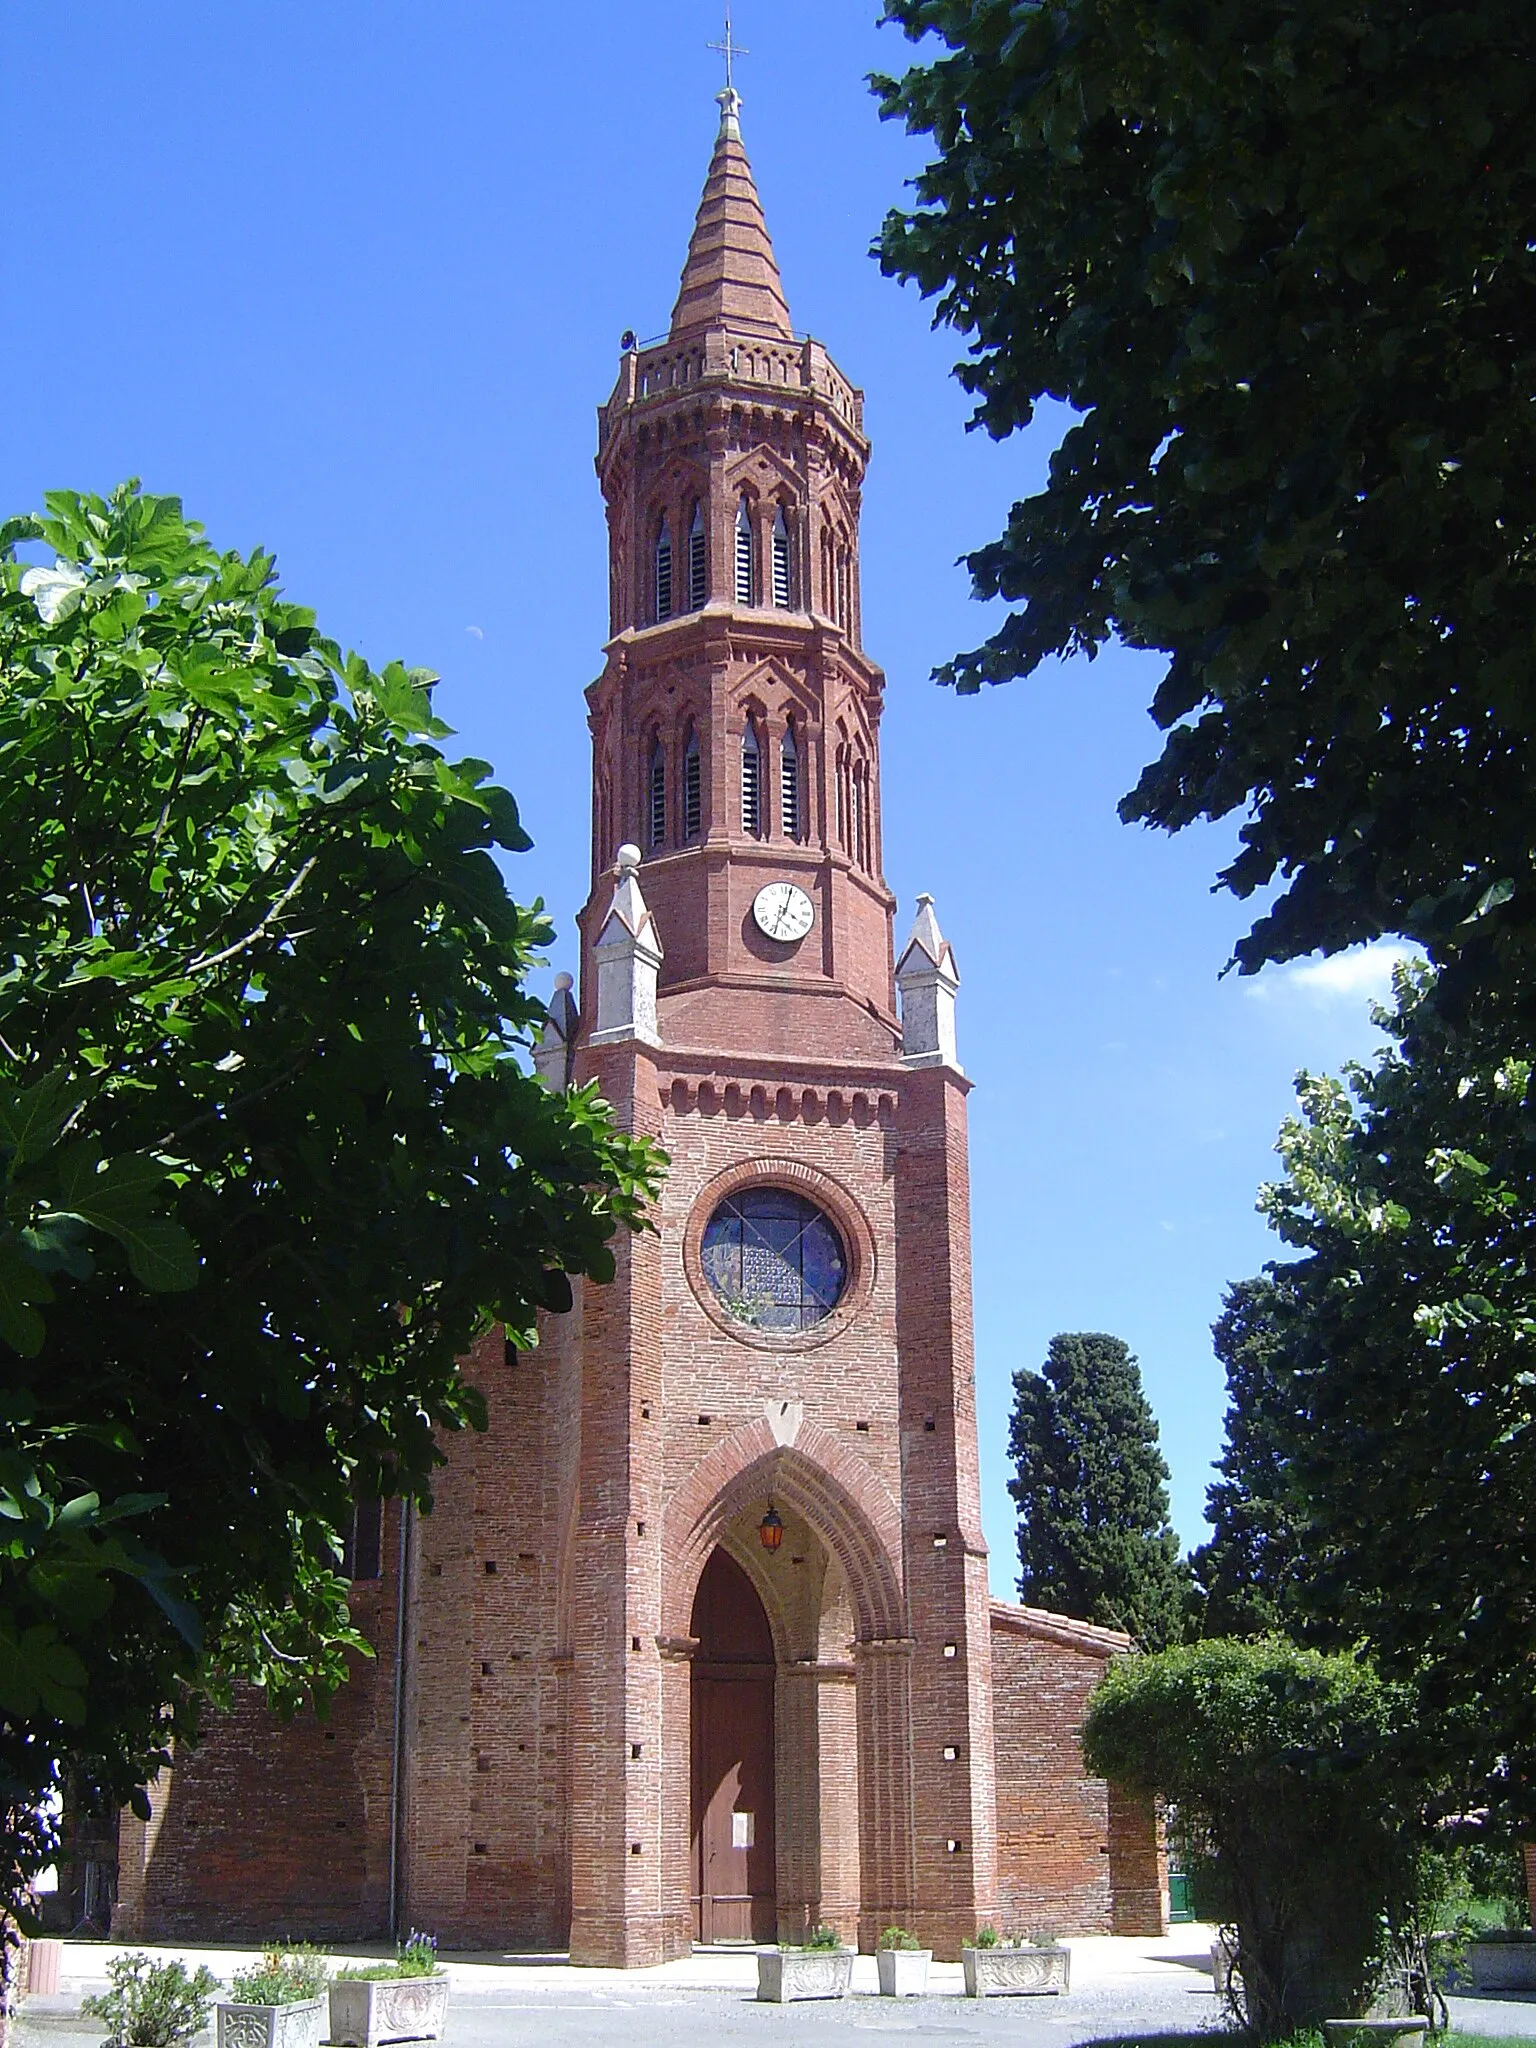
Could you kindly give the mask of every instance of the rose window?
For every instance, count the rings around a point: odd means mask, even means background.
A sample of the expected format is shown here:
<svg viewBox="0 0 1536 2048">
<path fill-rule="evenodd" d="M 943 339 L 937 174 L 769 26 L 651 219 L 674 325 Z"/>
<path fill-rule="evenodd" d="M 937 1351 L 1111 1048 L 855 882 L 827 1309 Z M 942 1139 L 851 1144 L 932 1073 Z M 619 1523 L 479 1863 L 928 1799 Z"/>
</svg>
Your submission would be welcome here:
<svg viewBox="0 0 1536 2048">
<path fill-rule="evenodd" d="M 847 1284 L 848 1265 L 843 1243 L 830 1219 L 810 1201 L 787 1189 L 756 1186 L 725 1199 L 713 1212 L 702 1239 L 702 1268 L 708 1284 L 729 1317 L 761 1331 L 791 1333 L 815 1327 L 838 1305 Z"/>
</svg>

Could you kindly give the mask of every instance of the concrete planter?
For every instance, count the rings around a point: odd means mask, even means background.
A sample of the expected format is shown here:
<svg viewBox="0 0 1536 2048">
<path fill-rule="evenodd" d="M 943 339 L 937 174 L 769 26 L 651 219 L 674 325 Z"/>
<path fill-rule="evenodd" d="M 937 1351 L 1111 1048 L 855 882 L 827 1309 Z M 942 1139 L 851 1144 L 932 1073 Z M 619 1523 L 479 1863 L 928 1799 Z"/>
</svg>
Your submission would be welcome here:
<svg viewBox="0 0 1536 2048">
<path fill-rule="evenodd" d="M 847 1997 L 851 1984 L 853 1953 L 850 1949 L 833 1951 L 762 1949 L 758 1951 L 758 2000 L 766 2002 L 788 2002 L 811 1999 Z"/>
<path fill-rule="evenodd" d="M 217 2048 L 317 2048 L 324 2034 L 325 1999 L 318 1997 L 279 2005 L 221 2002 L 216 2005 Z"/>
<path fill-rule="evenodd" d="M 350 2048 L 378 2048 L 384 2043 L 438 2039 L 444 2028 L 450 1980 L 444 1971 L 430 1976 L 333 1980 L 329 1987 L 330 2041 L 334 2044 L 350 2044 Z"/>
<path fill-rule="evenodd" d="M 876 1955 L 880 1995 L 889 1997 L 922 1996 L 926 1991 L 932 1951 L 920 1950 L 879 1949 Z"/>
<path fill-rule="evenodd" d="M 1322 2029 L 1328 2048 L 1398 2048 L 1399 2043 L 1410 2044 L 1410 2048 L 1419 2048 L 1428 2028 L 1428 2021 L 1421 2016 L 1400 2016 L 1323 2020 Z"/>
<path fill-rule="evenodd" d="M 1473 1941 L 1468 1950 L 1465 1969 L 1473 1993 L 1486 1995 L 1503 1993 L 1536 1991 L 1536 1941 L 1482 1941 Z"/>
<path fill-rule="evenodd" d="M 975 1998 L 1006 1995 L 1040 1995 L 1065 1993 L 1069 1988 L 1070 1950 L 1062 1946 L 1042 1948 L 962 1948 L 966 1996 Z"/>
</svg>

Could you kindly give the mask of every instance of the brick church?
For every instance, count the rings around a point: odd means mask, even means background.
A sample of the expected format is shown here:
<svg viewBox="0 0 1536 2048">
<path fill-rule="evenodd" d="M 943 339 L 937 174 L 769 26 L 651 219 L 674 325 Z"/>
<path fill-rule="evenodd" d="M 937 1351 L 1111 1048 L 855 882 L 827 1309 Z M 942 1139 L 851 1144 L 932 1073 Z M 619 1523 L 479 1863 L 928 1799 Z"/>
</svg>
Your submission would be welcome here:
<svg viewBox="0 0 1536 2048">
<path fill-rule="evenodd" d="M 361 1515 L 350 1555 L 355 1617 L 376 1648 L 322 1723 L 277 1727 L 248 1699 L 157 1786 L 151 1819 L 120 1824 L 113 1933 L 123 1936 L 358 1938 L 423 1925 L 452 1948 L 568 1951 L 577 1963 L 645 1966 L 708 1942 L 794 1938 L 821 1921 L 867 1948 L 896 1922 L 948 1957 L 981 1925 L 1064 1933 L 1161 1931 L 1166 1899 L 1150 1806 L 1086 1776 L 1077 1742 L 1085 1701 L 1124 1637 L 989 1598 L 980 1512 L 971 1322 L 965 1077 L 955 1053 L 956 964 L 926 897 L 898 954 L 881 862 L 880 670 L 862 648 L 858 562 L 861 485 L 868 457 L 860 395 L 817 342 L 795 336 L 729 88 L 668 336 L 626 349 L 599 423 L 597 468 L 608 511 L 611 639 L 588 701 L 593 747 L 593 885 L 582 915 L 580 999 L 562 976 L 537 1062 L 549 1087 L 595 1080 L 625 1126 L 655 1137 L 672 1158 L 653 1233 L 621 1244 L 614 1283 L 584 1288 L 529 1355 L 486 1341 L 468 1364 L 490 1401 L 490 1433 L 454 1441 L 431 1516 Z"/>
</svg>

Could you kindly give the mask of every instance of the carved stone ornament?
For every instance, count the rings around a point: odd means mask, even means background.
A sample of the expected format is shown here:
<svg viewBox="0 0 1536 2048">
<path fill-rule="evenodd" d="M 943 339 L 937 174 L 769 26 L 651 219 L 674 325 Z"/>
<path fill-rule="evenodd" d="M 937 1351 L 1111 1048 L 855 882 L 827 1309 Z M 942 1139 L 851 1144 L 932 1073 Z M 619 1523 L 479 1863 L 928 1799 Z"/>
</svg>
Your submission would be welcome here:
<svg viewBox="0 0 1536 2048">
<path fill-rule="evenodd" d="M 847 1996 L 851 1986 L 853 1950 L 808 1950 L 771 1948 L 758 1950 L 758 2001 L 787 2002 L 806 1999 L 841 1998 Z"/>
<path fill-rule="evenodd" d="M 962 1953 L 966 1995 L 973 1998 L 1003 1995 L 1040 1995 L 1066 1992 L 1069 1988 L 1070 1950 L 1063 1946 L 1040 1948 L 963 1948 Z"/>
<path fill-rule="evenodd" d="M 324 2035 L 325 1999 L 320 1997 L 278 2005 L 260 2005 L 228 2002 L 216 2005 L 218 2048 L 317 2048 Z"/>
<path fill-rule="evenodd" d="M 380 2048 L 380 2044 L 405 2041 L 434 2040 L 441 2035 L 445 2021 L 449 1987 L 448 1974 L 441 1972 L 429 1977 L 337 1980 L 330 1985 L 330 2043 L 351 2044 L 351 2048 Z"/>
</svg>

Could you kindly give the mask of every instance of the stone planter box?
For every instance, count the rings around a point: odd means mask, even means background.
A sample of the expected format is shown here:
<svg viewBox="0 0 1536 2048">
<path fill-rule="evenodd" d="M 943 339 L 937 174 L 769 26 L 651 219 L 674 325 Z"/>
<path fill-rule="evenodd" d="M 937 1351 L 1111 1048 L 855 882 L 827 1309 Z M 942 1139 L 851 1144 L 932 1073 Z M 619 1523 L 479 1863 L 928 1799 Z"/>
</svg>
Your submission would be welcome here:
<svg viewBox="0 0 1536 2048">
<path fill-rule="evenodd" d="M 384 2043 L 438 2039 L 444 2028 L 450 1980 L 444 1971 L 430 1976 L 334 1980 L 329 1987 L 330 2041 L 335 2044 L 350 2044 L 350 2048 L 378 2048 Z"/>
<path fill-rule="evenodd" d="M 798 2000 L 846 1997 L 850 1991 L 853 1959 L 852 1950 L 822 1951 L 763 1949 L 758 1951 L 758 2000 L 768 2002 L 790 2002 Z"/>
<path fill-rule="evenodd" d="M 1482 1941 L 1473 1941 L 1469 1947 L 1464 1968 L 1472 1993 L 1487 1995 L 1508 1992 L 1536 1992 L 1536 1941 Z"/>
<path fill-rule="evenodd" d="M 890 1997 L 919 1996 L 925 1994 L 932 1951 L 922 1950 L 878 1949 L 876 1955 L 880 1995 Z"/>
<path fill-rule="evenodd" d="M 216 2006 L 217 2048 L 317 2048 L 324 2034 L 325 1999 L 320 1997 L 278 2005 L 220 2002 Z"/>
<path fill-rule="evenodd" d="M 1397 2043 L 1406 2042 L 1418 2048 L 1426 2033 L 1429 2023 L 1421 2016 L 1402 2016 L 1323 2020 L 1322 2029 L 1328 2048 L 1397 2048 Z"/>
<path fill-rule="evenodd" d="M 1037 1995 L 1065 1993 L 1069 1988 L 1070 1950 L 1061 1946 L 1046 1948 L 962 1948 L 966 1996 L 975 1998 L 1005 1995 Z"/>
</svg>

